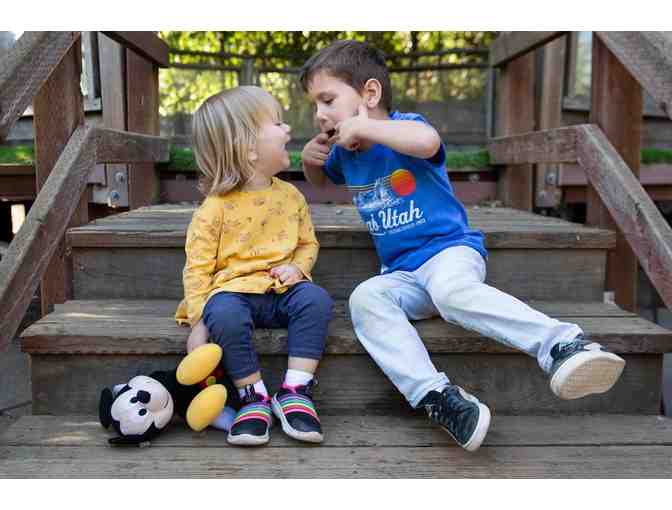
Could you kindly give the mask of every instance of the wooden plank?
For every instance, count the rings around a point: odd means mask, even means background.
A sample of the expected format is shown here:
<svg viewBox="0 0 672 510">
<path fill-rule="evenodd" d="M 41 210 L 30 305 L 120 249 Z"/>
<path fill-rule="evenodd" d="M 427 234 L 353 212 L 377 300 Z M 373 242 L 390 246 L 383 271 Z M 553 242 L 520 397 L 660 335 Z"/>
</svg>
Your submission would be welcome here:
<svg viewBox="0 0 672 510">
<path fill-rule="evenodd" d="M 10 176 L 0 175 L 0 196 L 2 200 L 19 201 L 25 201 L 34 200 L 37 193 L 36 188 L 35 177 L 32 175 L 18 175 Z"/>
<path fill-rule="evenodd" d="M 543 130 L 559 128 L 562 126 L 562 101 L 565 94 L 564 87 L 566 52 L 568 41 L 568 36 L 564 35 L 546 45 L 543 50 L 543 71 L 541 83 L 541 94 L 539 120 L 539 128 Z M 557 164 L 551 164 L 541 163 L 536 166 L 535 191 L 535 198 L 534 203 L 536 207 L 554 208 L 559 206 L 562 198 L 562 193 L 558 186 L 559 168 Z"/>
<path fill-rule="evenodd" d="M 641 87 L 629 72 L 598 36 L 593 38 L 591 104 L 590 121 L 600 127 L 610 144 L 623 159 L 625 165 L 619 168 L 629 168 L 635 179 L 639 176 L 641 149 L 642 112 L 643 100 Z M 616 249 L 610 252 L 607 263 L 606 289 L 615 291 L 615 301 L 624 308 L 636 311 L 637 259 L 622 231 L 617 231 Z M 595 183 L 587 189 L 586 223 L 616 230 L 613 218 L 609 214 L 603 203 L 606 198 L 596 191 Z M 584 159 L 583 167 L 588 174 L 591 170 L 586 165 L 594 162 L 590 159 Z M 620 201 L 627 197 L 614 197 L 610 198 Z M 619 192 L 628 192 L 627 188 Z"/>
<path fill-rule="evenodd" d="M 8 165 L 2 164 L 0 167 L 0 176 L 4 177 L 7 176 L 35 176 L 35 169 L 33 165 L 22 165 L 14 164 Z"/>
<path fill-rule="evenodd" d="M 127 107 L 127 128 L 130 131 L 158 136 L 160 130 L 159 126 L 158 69 L 153 63 L 149 62 L 128 48 L 126 54 L 126 85 Z M 129 207 L 132 209 L 157 202 L 159 195 L 159 177 L 154 163 L 136 163 L 129 166 Z"/>
<path fill-rule="evenodd" d="M 497 114 L 502 118 L 502 135 L 511 135 L 533 131 L 535 127 L 535 95 L 534 91 L 535 65 L 535 56 L 532 52 L 512 60 L 500 72 L 500 89 L 502 110 Z M 533 197 L 533 167 L 529 165 L 520 165 L 514 168 L 506 167 L 500 175 L 498 182 L 498 198 L 507 206 L 528 211 L 532 209 Z"/>
<path fill-rule="evenodd" d="M 74 44 L 79 41 L 80 32 L 25 32 L 22 36 L 4 56 L 0 66 L 0 142 L 5 140 L 11 128 L 18 119 L 31 104 L 35 96 L 62 59 Z"/>
<path fill-rule="evenodd" d="M 170 138 L 101 128 L 95 130 L 97 141 L 97 163 L 129 162 L 164 162 L 170 159 Z"/>
<path fill-rule="evenodd" d="M 508 32 L 498 37 L 492 44 L 490 48 L 490 66 L 495 67 L 500 67 L 529 52 L 567 33 L 562 31 L 550 32 L 518 31 L 520 32 Z"/>
<path fill-rule="evenodd" d="M 128 31 L 103 31 L 102 33 L 140 55 L 154 64 L 160 67 L 169 67 L 169 46 L 157 36 L 154 32 Z"/>
<path fill-rule="evenodd" d="M 74 131 L 84 123 L 83 100 L 80 87 L 81 69 L 81 45 L 78 43 L 73 45 L 35 97 L 33 104 L 34 118 L 35 154 L 36 180 L 38 193 L 43 189 L 48 178 Z M 55 303 L 60 303 L 72 298 L 72 262 L 63 239 L 61 239 L 41 282 L 42 314 L 50 313 Z M 74 227 L 88 223 L 88 198 L 86 194 L 74 197 L 78 205 L 69 220 L 67 227 Z"/>
<path fill-rule="evenodd" d="M 488 147 L 491 163 L 496 164 L 521 165 L 528 163 L 569 163 L 576 162 L 576 126 L 569 126 L 513 135 L 497 137 L 488 142 Z"/>
<path fill-rule="evenodd" d="M 636 31 L 630 32 L 608 31 L 609 32 L 599 31 L 595 33 L 630 73 L 653 98 L 659 107 L 672 119 L 672 34 L 668 32 L 656 32 Z"/>
<path fill-rule="evenodd" d="M 577 148 L 580 162 L 593 186 L 608 209 L 630 247 L 637 255 L 634 261 L 634 269 L 628 267 L 634 274 L 626 273 L 630 290 L 637 288 L 628 281 L 637 275 L 637 259 L 667 306 L 672 308 L 672 230 L 651 199 L 646 193 L 627 164 L 598 127 L 583 127 L 585 136 L 579 139 Z M 619 259 L 619 270 L 625 262 Z M 624 309 L 629 308 L 619 303 Z"/>
<path fill-rule="evenodd" d="M 571 401 L 562 401 L 551 392 L 548 378 L 539 368 L 535 359 L 524 354 L 497 355 L 485 353 L 431 353 L 432 361 L 439 371 L 445 372 L 453 382 L 479 397 L 497 414 L 526 415 L 533 414 L 556 415 L 595 413 L 656 415 L 660 413 L 662 374 L 662 354 L 622 354 L 627 363 L 626 368 L 618 382 L 609 392 Z M 33 396 L 33 414 L 71 415 L 96 413 L 101 388 L 121 383 L 138 374 L 148 374 L 155 370 L 175 369 L 183 355 L 87 355 L 31 354 L 31 376 Z M 401 395 L 368 355 L 343 355 L 325 354 L 316 373 L 319 383 L 315 395 L 316 404 L 322 415 L 407 415 L 413 411 Z M 287 367 L 287 358 L 283 355 L 260 355 L 260 365 L 266 386 L 272 391 L 279 387 Z"/>
<path fill-rule="evenodd" d="M 219 449 L 175 448 L 167 452 L 160 448 L 105 448 L 37 447 L 0 447 L 0 476 L 7 478 L 265 478 L 273 479 L 294 478 L 334 478 L 339 479 L 390 478 L 592 478 L 668 478 L 672 446 L 484 447 L 477 453 L 467 452 L 459 448 L 387 447 L 357 448 L 348 447 L 328 448 L 296 446 L 274 450 L 272 461 L 266 448 L 229 448 L 224 455 Z"/>
<path fill-rule="evenodd" d="M 46 272 L 48 264 L 59 245 L 67 225 L 74 214 L 86 185 L 89 173 L 95 162 L 95 140 L 91 135 L 90 128 L 80 126 L 71 137 L 48 178 L 41 193 L 37 197 L 22 227 L 13 240 L 6 256 L 0 263 L 0 316 L 4 318 L 0 328 L 0 351 L 5 349 L 13 337 L 19 324 L 42 277 Z"/>
<path fill-rule="evenodd" d="M 498 415 L 494 418 L 482 447 L 505 446 L 643 446 L 647 445 L 672 446 L 672 419 L 659 416 L 612 415 L 574 416 L 517 416 Z M 326 439 L 321 447 L 380 447 L 384 446 L 405 447 L 458 447 L 453 439 L 423 416 L 326 416 L 321 420 Z M 0 439 L 1 446 L 30 447 L 92 447 L 107 449 L 107 439 L 113 435 L 101 427 L 97 416 L 65 416 L 29 415 L 19 418 Z M 193 432 L 180 419 L 175 419 L 168 430 L 151 442 L 153 448 L 220 448 L 230 450 L 237 450 L 226 443 L 226 432 L 209 428 L 200 433 Z M 302 447 L 301 443 L 292 440 L 275 428 L 267 448 Z"/>
<path fill-rule="evenodd" d="M 641 166 L 639 180 L 643 186 L 668 186 L 672 185 L 672 164 L 664 163 L 648 164 Z M 588 182 L 584 170 L 577 164 L 564 164 L 562 169 L 561 178 L 558 183 L 561 186 L 586 186 Z"/>
<path fill-rule="evenodd" d="M 601 249 L 560 250 L 550 249 L 521 250 L 517 249 L 491 250 L 489 257 L 487 283 L 522 299 L 592 301 L 601 300 L 603 291 L 605 252 Z M 125 298 L 179 298 L 183 297 L 182 276 L 185 259 L 184 248 L 165 249 L 159 248 L 128 249 L 124 248 L 90 249 L 83 248 L 73 251 L 75 274 L 75 298 L 80 299 Z M 322 286 L 336 299 L 347 298 L 360 282 L 379 273 L 379 262 L 374 250 L 364 251 L 355 249 L 323 248 L 313 272 L 314 281 Z M 521 271 L 521 260 L 525 260 L 525 271 Z M 344 275 L 342 267 L 348 267 L 348 272 Z"/>
</svg>

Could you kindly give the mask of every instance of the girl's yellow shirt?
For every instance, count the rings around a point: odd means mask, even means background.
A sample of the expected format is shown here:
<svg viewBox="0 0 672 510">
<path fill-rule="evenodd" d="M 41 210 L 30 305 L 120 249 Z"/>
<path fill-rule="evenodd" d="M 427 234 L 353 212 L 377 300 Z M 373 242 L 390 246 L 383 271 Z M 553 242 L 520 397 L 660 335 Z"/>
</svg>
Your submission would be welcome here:
<svg viewBox="0 0 672 510">
<path fill-rule="evenodd" d="M 256 191 L 232 191 L 220 196 L 208 196 L 194 214 L 187 232 L 186 245 L 186 262 L 183 273 L 184 298 L 174 315 L 178 323 L 194 325 L 200 320 L 206 303 L 212 295 L 224 291 L 261 294 L 271 291 L 282 294 L 288 287 L 269 275 L 271 268 L 285 264 L 295 264 L 308 280 L 312 280 L 310 273 L 316 261 L 319 248 L 311 218 L 309 207 L 301 193 L 289 183 L 273 178 L 270 188 Z"/>
</svg>

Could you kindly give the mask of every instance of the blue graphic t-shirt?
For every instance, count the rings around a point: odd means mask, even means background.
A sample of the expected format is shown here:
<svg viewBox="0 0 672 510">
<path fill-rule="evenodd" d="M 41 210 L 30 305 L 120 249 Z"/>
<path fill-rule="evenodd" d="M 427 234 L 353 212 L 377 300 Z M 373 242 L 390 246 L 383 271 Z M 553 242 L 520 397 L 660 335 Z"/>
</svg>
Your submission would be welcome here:
<svg viewBox="0 0 672 510">
<path fill-rule="evenodd" d="M 443 143 L 436 156 L 427 160 L 401 154 L 384 145 L 377 144 L 366 151 L 349 151 L 339 146 L 333 146 L 324 168 L 325 174 L 336 184 L 347 184 L 348 189 L 355 193 L 353 201 L 372 235 L 382 266 L 382 273 L 398 270 L 414 271 L 439 252 L 449 247 L 464 245 L 473 248 L 487 258 L 483 233 L 469 228 L 466 212 L 462 204 L 456 199 L 445 168 L 445 150 Z M 413 113 L 400 113 L 395 111 L 390 114 L 390 120 L 414 120 L 427 122 L 421 115 Z"/>
</svg>

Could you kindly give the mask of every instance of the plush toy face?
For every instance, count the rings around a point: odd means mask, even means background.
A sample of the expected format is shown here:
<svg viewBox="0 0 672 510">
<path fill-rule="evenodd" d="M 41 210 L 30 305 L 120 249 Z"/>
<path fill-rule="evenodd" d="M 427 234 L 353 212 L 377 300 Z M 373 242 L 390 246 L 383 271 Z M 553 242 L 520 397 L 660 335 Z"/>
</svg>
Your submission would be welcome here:
<svg viewBox="0 0 672 510">
<path fill-rule="evenodd" d="M 104 390 L 101 399 L 100 417 L 102 425 L 107 428 L 111 423 L 121 437 L 109 440 L 114 444 L 136 444 L 147 441 L 153 437 L 170 422 L 173 415 L 173 399 L 165 386 L 155 379 L 145 376 L 136 376 L 124 385 L 116 385 L 113 392 L 108 389 Z"/>
</svg>

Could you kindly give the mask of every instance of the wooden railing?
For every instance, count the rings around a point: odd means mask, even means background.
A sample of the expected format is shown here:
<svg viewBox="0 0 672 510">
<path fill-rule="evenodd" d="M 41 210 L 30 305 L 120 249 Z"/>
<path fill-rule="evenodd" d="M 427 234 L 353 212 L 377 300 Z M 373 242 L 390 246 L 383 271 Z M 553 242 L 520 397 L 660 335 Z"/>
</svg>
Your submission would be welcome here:
<svg viewBox="0 0 672 510">
<path fill-rule="evenodd" d="M 8 346 L 16 331 L 41 280 L 43 288 L 51 286 L 54 291 L 50 296 L 62 301 L 68 298 L 68 288 L 71 284 L 70 261 L 64 249 L 64 232 L 76 219 L 80 224 L 87 219 L 85 190 L 89 175 L 97 163 L 151 163 L 169 160 L 169 141 L 159 137 L 117 130 L 85 126 L 80 86 L 81 58 L 79 47 L 79 33 L 26 32 L 0 64 L 0 104 L 2 115 L 0 119 L 0 135 L 4 138 L 26 107 L 33 101 L 36 147 L 38 195 L 24 223 L 0 262 L 0 352 Z M 129 46 L 135 47 L 142 38 L 135 32 Z M 153 35 L 153 52 L 163 44 Z M 124 35 L 116 35 L 116 40 L 125 42 Z"/>
<path fill-rule="evenodd" d="M 668 308 L 672 307 L 672 231 L 637 179 L 639 172 L 643 99 L 642 86 L 670 116 L 672 101 L 672 37 L 664 33 L 650 32 L 595 32 L 593 39 L 591 124 L 534 132 L 534 62 L 532 50 L 564 34 L 560 32 L 528 32 L 504 34 L 493 44 L 491 62 L 495 66 L 501 66 L 503 119 L 500 125 L 501 136 L 489 141 L 489 150 L 493 164 L 507 165 L 501 185 L 507 205 L 524 209 L 532 209 L 532 164 L 576 162 L 585 170 L 589 184 L 587 207 L 587 223 L 617 230 L 617 246 L 609 255 L 607 266 L 607 288 L 615 291 L 616 303 L 633 312 L 636 308 L 636 281 L 639 262 Z"/>
</svg>

